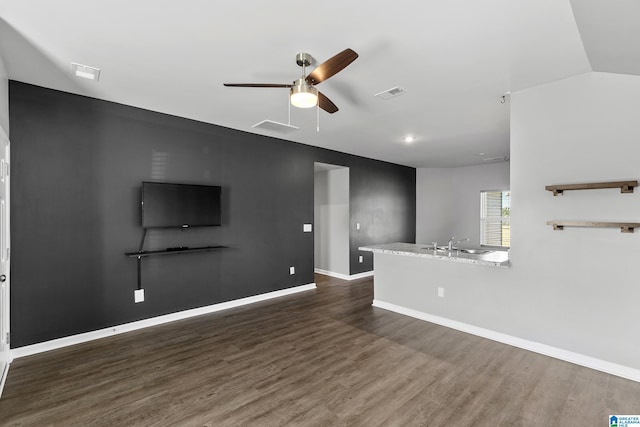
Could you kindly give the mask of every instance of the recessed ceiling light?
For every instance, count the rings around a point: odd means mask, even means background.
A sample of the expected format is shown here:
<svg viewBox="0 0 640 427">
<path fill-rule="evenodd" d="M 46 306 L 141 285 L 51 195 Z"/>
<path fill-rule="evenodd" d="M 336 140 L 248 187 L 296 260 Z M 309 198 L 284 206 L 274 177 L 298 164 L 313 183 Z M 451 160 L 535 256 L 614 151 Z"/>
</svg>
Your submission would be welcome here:
<svg viewBox="0 0 640 427">
<path fill-rule="evenodd" d="M 72 74 L 77 77 L 79 77 L 95 81 L 99 80 L 100 73 L 100 69 L 93 67 L 80 64 L 71 62 L 71 66 Z"/>
<path fill-rule="evenodd" d="M 483 156 L 486 154 L 484 152 L 480 152 L 475 154 L 478 156 Z"/>
<path fill-rule="evenodd" d="M 406 143 L 410 143 L 414 142 L 416 138 L 414 136 L 408 135 L 404 137 L 403 140 Z"/>
</svg>

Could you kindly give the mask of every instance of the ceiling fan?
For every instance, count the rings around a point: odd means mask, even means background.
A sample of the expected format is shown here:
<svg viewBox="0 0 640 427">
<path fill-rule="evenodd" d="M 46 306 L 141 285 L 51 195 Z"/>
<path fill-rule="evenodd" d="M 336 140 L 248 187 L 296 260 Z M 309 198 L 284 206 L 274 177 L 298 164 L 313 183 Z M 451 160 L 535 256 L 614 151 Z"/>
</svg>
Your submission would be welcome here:
<svg viewBox="0 0 640 427">
<path fill-rule="evenodd" d="M 338 111 L 338 107 L 328 98 L 316 89 L 314 86 L 326 80 L 341 71 L 358 58 L 358 54 L 351 49 L 347 48 L 326 61 L 313 70 L 309 75 L 305 76 L 306 67 L 313 63 L 313 59 L 309 53 L 300 53 L 296 55 L 296 62 L 302 69 L 302 76 L 291 84 L 247 83 L 224 83 L 224 86 L 233 87 L 284 88 L 289 88 L 291 104 L 300 108 L 308 108 L 317 106 L 329 113 L 334 113 Z"/>
</svg>

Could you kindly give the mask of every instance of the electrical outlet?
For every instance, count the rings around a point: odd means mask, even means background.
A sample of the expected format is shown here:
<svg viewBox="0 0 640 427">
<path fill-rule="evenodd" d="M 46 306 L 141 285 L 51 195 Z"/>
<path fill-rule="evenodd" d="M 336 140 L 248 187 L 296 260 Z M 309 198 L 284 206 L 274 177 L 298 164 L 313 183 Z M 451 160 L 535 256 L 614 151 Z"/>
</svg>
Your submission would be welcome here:
<svg viewBox="0 0 640 427">
<path fill-rule="evenodd" d="M 303 224 L 303 232 L 312 232 L 312 224 Z"/>
<path fill-rule="evenodd" d="M 134 291 L 134 302 L 137 303 L 144 302 L 145 297 L 144 296 L 144 289 L 139 289 Z"/>
<path fill-rule="evenodd" d="M 296 267 L 292 266 L 290 268 L 290 275 L 294 275 L 295 273 L 295 268 Z"/>
<path fill-rule="evenodd" d="M 442 287 L 438 287 L 438 297 L 444 298 L 444 288 Z"/>
<path fill-rule="evenodd" d="M 363 263 L 363 256 L 359 256 L 359 263 Z"/>
<path fill-rule="evenodd" d="M 356 223 L 356 230 L 360 230 L 360 223 Z"/>
</svg>

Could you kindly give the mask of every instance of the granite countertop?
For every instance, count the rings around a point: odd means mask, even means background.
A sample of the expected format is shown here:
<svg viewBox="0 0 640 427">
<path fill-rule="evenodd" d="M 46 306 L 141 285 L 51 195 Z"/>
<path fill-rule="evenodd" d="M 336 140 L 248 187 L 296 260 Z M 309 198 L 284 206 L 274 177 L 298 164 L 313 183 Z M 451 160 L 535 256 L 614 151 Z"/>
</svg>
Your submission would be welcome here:
<svg viewBox="0 0 640 427">
<path fill-rule="evenodd" d="M 509 268 L 509 256 L 508 251 L 501 250 L 497 250 L 484 254 L 468 254 L 455 249 L 451 251 L 434 251 L 433 246 L 423 244 L 401 243 L 391 243 L 387 244 L 359 247 L 359 250 L 378 253 L 436 259 L 444 261 L 465 263 L 505 268 Z"/>
</svg>

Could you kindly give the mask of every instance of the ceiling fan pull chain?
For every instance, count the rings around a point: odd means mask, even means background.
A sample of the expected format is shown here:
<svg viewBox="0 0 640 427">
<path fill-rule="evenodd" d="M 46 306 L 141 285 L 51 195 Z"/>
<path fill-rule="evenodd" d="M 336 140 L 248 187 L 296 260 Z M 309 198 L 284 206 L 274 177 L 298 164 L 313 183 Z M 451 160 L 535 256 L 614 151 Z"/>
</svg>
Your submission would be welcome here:
<svg viewBox="0 0 640 427">
<path fill-rule="evenodd" d="M 316 105 L 317 119 L 317 132 L 321 131 L 320 130 L 319 123 L 319 109 L 320 111 L 319 105 L 319 101 Z"/>
</svg>

